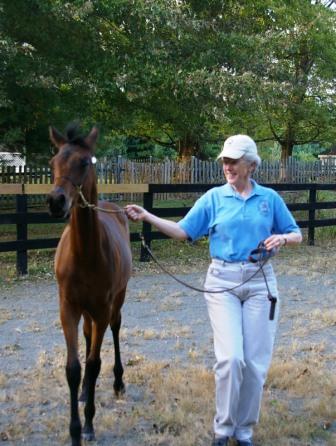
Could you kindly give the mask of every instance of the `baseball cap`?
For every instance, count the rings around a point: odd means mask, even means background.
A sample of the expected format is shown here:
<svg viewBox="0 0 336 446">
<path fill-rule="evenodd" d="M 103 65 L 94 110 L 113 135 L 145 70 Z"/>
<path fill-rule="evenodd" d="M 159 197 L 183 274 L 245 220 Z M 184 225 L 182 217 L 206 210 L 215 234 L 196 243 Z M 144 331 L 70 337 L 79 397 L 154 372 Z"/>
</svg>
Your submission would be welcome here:
<svg viewBox="0 0 336 446">
<path fill-rule="evenodd" d="M 225 157 L 233 159 L 237 159 L 241 158 L 244 154 L 253 154 L 258 155 L 257 148 L 256 144 L 253 139 L 246 135 L 242 135 L 238 134 L 239 135 L 234 135 L 226 139 L 224 143 L 223 148 L 220 154 L 218 155 L 217 160 L 219 160 Z"/>
</svg>

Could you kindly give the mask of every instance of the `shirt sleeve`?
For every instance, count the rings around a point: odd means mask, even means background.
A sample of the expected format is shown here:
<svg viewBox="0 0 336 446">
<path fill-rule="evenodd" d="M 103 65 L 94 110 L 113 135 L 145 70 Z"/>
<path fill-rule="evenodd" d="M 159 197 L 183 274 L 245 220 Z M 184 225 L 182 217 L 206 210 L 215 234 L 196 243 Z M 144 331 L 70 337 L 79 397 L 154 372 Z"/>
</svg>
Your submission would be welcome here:
<svg viewBox="0 0 336 446">
<path fill-rule="evenodd" d="M 284 234 L 292 232 L 302 233 L 296 222 L 293 216 L 287 207 L 284 201 L 281 196 L 277 193 L 275 193 L 274 216 L 274 233 L 277 234 L 277 233 Z"/>
<path fill-rule="evenodd" d="M 196 201 L 194 205 L 189 211 L 183 219 L 178 222 L 179 226 L 187 233 L 189 239 L 193 241 L 198 239 L 203 236 L 208 235 L 209 227 L 209 210 L 207 204 L 207 199 L 205 194 Z"/>
</svg>

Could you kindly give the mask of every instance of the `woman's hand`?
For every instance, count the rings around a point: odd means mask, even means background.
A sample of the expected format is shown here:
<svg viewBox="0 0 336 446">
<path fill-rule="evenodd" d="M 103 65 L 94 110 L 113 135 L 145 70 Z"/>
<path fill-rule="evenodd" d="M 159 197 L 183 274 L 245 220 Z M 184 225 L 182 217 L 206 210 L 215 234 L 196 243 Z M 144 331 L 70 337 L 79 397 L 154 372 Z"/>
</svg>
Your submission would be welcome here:
<svg viewBox="0 0 336 446">
<path fill-rule="evenodd" d="M 135 222 L 137 221 L 141 221 L 145 220 L 148 213 L 143 207 L 136 205 L 132 204 L 130 205 L 126 205 L 124 208 L 126 214 L 128 218 Z"/>
<path fill-rule="evenodd" d="M 277 251 L 283 246 L 285 245 L 287 241 L 284 235 L 282 234 L 274 234 L 267 238 L 264 242 L 265 247 L 268 251 L 272 251 L 270 250 L 274 249 Z"/>
<path fill-rule="evenodd" d="M 145 221 L 154 226 L 160 231 L 172 238 L 180 240 L 187 240 L 188 236 L 185 231 L 181 228 L 177 222 L 165 219 L 158 217 L 144 209 L 143 207 L 137 205 L 131 204 L 125 206 L 124 209 L 126 214 L 131 220 L 135 222 L 140 221 Z"/>
</svg>

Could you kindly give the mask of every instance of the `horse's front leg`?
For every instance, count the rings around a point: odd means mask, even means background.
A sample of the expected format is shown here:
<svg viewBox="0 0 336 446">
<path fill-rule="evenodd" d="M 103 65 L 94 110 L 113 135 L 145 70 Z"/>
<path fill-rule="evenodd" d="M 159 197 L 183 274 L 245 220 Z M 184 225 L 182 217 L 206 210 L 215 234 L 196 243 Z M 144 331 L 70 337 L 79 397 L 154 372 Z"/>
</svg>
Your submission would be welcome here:
<svg viewBox="0 0 336 446">
<path fill-rule="evenodd" d="M 86 362 L 88 358 L 90 353 L 91 348 L 92 330 L 92 321 L 91 317 L 86 313 L 83 313 L 84 320 L 83 327 L 83 333 L 85 338 L 86 346 Z M 87 383 L 86 385 L 87 380 L 86 371 L 88 369 L 85 369 L 85 372 L 82 385 L 82 390 L 81 394 L 79 398 L 79 401 L 84 402 L 88 401 L 87 400 Z"/>
<path fill-rule="evenodd" d="M 122 377 L 124 372 L 121 360 L 119 339 L 119 335 L 121 323 L 121 315 L 119 310 L 117 316 L 116 314 L 110 324 L 113 336 L 114 344 L 115 361 L 113 370 L 114 372 L 115 380 L 113 385 L 115 393 L 118 396 L 125 393 L 125 386 Z"/>
<path fill-rule="evenodd" d="M 98 321 L 94 321 L 92 325 L 92 336 L 91 349 L 86 363 L 85 372 L 85 376 L 86 382 L 85 382 L 87 397 L 85 408 L 84 407 L 85 421 L 82 436 L 85 440 L 90 441 L 95 440 L 95 435 L 93 425 L 93 420 L 95 413 L 95 388 L 97 379 L 100 371 L 101 365 L 100 352 L 103 339 L 108 323 L 107 319 Z"/>
<path fill-rule="evenodd" d="M 70 437 L 71 435 L 72 446 L 81 446 L 81 425 L 78 408 L 78 393 L 81 377 L 81 368 L 78 356 L 78 324 L 81 316 L 79 312 L 70 305 L 61 299 L 61 321 L 66 342 L 67 348 L 66 376 L 70 391 L 71 418 L 70 421 Z"/>
</svg>

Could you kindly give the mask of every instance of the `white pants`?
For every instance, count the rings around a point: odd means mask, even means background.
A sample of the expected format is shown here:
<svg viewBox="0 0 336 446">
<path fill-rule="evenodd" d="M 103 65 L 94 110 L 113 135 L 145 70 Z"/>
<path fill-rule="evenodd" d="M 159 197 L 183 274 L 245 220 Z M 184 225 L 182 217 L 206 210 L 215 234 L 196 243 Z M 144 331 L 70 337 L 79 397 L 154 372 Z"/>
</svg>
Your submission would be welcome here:
<svg viewBox="0 0 336 446">
<path fill-rule="evenodd" d="M 249 282 L 233 291 L 236 295 L 228 292 L 218 293 L 205 293 L 209 316 L 213 331 L 216 362 L 214 367 L 216 388 L 216 413 L 214 421 L 214 431 L 216 436 L 220 437 L 225 436 L 234 437 L 238 440 L 249 440 L 253 434 L 253 426 L 258 422 L 263 388 L 271 359 L 279 310 L 279 298 L 276 307 L 274 321 L 269 320 L 270 303 L 267 297 L 267 290 L 262 273 L 260 271 Z M 257 271 L 258 265 L 248 262 L 227 263 L 214 259 L 209 267 L 205 283 L 205 289 L 210 290 L 229 288 L 241 283 L 253 275 Z M 264 270 L 270 290 L 273 296 L 278 297 L 277 285 L 271 264 L 265 264 Z"/>
</svg>

